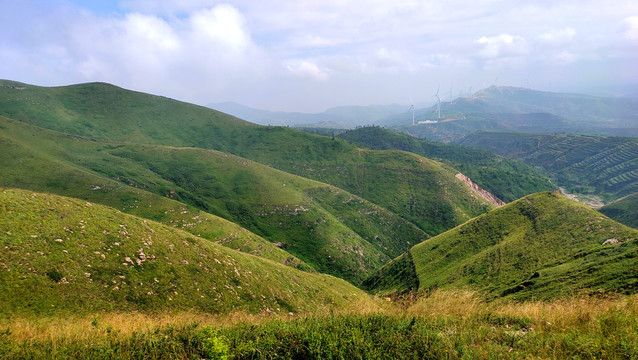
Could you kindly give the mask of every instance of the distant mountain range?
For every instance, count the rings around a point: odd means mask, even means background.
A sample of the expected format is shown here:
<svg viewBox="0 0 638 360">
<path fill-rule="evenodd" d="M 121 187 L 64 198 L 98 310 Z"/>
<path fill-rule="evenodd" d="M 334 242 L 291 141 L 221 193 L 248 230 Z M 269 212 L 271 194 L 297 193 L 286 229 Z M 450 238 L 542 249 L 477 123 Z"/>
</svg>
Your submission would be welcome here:
<svg viewBox="0 0 638 360">
<path fill-rule="evenodd" d="M 482 130 L 500 130 L 541 133 L 584 133 L 601 135 L 632 136 L 638 137 L 638 99 L 599 97 L 587 95 L 545 92 L 515 87 L 493 86 L 475 93 L 470 97 L 441 103 L 439 119 L 435 106 L 415 111 L 416 122 L 429 122 L 415 126 L 406 123 L 403 115 L 385 119 L 384 123 L 415 136 L 443 142 L 455 141 L 475 131 Z"/>
<path fill-rule="evenodd" d="M 626 98 L 599 97 L 588 95 L 547 92 L 515 87 L 501 86 L 493 86 L 476 92 L 468 97 L 462 97 L 440 104 L 440 119 L 438 115 L 436 104 L 425 108 L 417 108 L 414 113 L 416 126 L 412 125 L 412 115 L 407 105 L 344 106 L 332 108 L 320 113 L 279 112 L 256 109 L 233 102 L 208 104 L 209 107 L 257 124 L 308 128 L 349 129 L 367 125 L 374 125 L 387 127 L 419 137 L 444 142 L 455 141 L 475 131 L 482 130 L 499 130 L 542 133 L 586 133 L 590 134 L 638 137 L 638 99 Z"/>
<path fill-rule="evenodd" d="M 233 102 L 224 102 L 222 103 L 212 103 L 207 105 L 208 107 L 260 125 L 288 126 L 299 127 L 318 127 L 325 128 L 346 129 L 371 124 L 375 124 L 384 119 L 405 112 L 406 106 L 399 105 L 344 106 L 331 108 L 319 113 L 286 112 L 262 110 L 249 107 Z"/>
</svg>

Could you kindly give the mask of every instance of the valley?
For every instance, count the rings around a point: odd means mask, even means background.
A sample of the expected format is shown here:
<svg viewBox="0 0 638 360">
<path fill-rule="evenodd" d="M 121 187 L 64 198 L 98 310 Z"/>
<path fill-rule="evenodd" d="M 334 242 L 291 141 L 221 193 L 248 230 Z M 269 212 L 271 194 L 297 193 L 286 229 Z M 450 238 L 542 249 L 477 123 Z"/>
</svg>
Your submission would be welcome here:
<svg viewBox="0 0 638 360">
<path fill-rule="evenodd" d="M 638 142 L 631 137 L 554 133 L 571 129 L 583 110 L 592 114 L 582 123 L 594 130 L 610 112 L 616 117 L 604 127 L 615 131 L 634 121 L 635 102 L 536 92 L 517 88 L 492 87 L 442 105 L 442 114 L 463 113 L 463 119 L 432 124 L 430 135 L 417 136 L 405 127 L 364 126 L 320 135 L 285 126 L 258 125 L 213 109 L 98 82 L 48 88 L 1 79 L 0 86 L 0 290 L 0 358 L 36 358 L 51 354 L 57 358 L 381 358 L 489 358 L 493 357 L 628 358 L 637 357 L 638 227 Z M 380 121 L 399 114 L 396 107 L 340 107 L 323 113 L 357 124 Z M 558 191 L 589 199 L 602 199 L 599 210 L 560 195 Z M 289 118 L 275 112 L 258 116 Z M 619 336 L 608 337 L 612 326 Z"/>
</svg>

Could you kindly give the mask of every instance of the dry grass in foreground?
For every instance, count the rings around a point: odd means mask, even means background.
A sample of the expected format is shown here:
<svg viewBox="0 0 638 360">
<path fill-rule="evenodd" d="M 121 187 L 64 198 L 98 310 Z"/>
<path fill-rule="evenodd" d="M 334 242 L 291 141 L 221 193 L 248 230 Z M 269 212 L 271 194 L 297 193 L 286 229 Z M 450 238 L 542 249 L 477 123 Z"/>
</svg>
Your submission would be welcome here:
<svg viewBox="0 0 638 360">
<path fill-rule="evenodd" d="M 171 358 L 182 359 L 205 358 L 241 359 L 278 358 L 395 358 L 418 359 L 428 358 L 463 359 L 517 358 L 536 359 L 638 359 L 638 296 L 582 297 L 545 302 L 504 303 L 484 302 L 478 294 L 468 291 L 436 291 L 409 304 L 385 302 L 377 308 L 361 307 L 357 313 L 338 314 L 327 312 L 309 315 L 255 315 L 243 313 L 220 315 L 188 313 L 166 314 L 126 314 L 114 313 L 63 319 L 13 319 L 0 323 L 0 358 L 51 358 L 156 359 Z"/>
</svg>

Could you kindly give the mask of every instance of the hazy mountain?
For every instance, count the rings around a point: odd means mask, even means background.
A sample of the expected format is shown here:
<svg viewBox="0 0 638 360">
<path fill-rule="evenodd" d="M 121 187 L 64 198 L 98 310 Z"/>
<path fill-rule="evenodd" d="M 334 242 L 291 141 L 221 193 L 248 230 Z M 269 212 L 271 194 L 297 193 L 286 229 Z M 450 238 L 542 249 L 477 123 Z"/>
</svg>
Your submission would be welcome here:
<svg viewBox="0 0 638 360">
<path fill-rule="evenodd" d="M 415 112 L 416 121 L 427 121 L 431 123 L 412 126 L 404 114 L 386 119 L 382 123 L 399 129 L 415 136 L 446 142 L 457 140 L 466 135 L 478 130 L 502 130 L 544 133 L 587 133 L 605 135 L 613 135 L 638 136 L 638 99 L 599 97 L 587 95 L 544 92 L 522 88 L 493 86 L 479 91 L 469 97 L 441 103 L 441 118 L 439 119 L 436 110 L 436 105 L 426 109 L 420 109 Z"/>
<path fill-rule="evenodd" d="M 249 107 L 233 102 L 226 102 L 222 103 L 212 103 L 206 106 L 211 108 L 257 124 L 266 125 L 305 127 L 340 128 L 352 128 L 359 126 L 378 123 L 380 120 L 399 113 L 405 111 L 405 106 L 397 105 L 348 106 L 342 106 L 331 108 L 319 113 L 281 112 L 262 110 Z"/>
</svg>

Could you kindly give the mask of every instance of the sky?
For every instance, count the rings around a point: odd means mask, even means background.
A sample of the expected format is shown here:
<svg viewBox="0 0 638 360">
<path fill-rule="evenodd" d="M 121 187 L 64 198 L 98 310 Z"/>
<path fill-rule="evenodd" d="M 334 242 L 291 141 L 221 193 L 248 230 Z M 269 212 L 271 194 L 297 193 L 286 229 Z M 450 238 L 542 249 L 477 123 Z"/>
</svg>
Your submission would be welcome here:
<svg viewBox="0 0 638 360">
<path fill-rule="evenodd" d="M 638 1 L 540 0 L 515 1 L 485 0 L 408 1 L 400 0 L 325 0 L 321 1 L 255 0 L 220 1 L 208 0 L 0 0 L 0 78 L 44 86 L 56 86 L 98 81 L 203 105 L 216 102 L 235 101 L 248 106 L 270 110 L 314 112 L 341 105 L 403 104 L 432 105 L 437 91 L 444 101 L 493 85 L 526 87 L 543 91 L 572 92 L 605 95 L 625 95 L 628 90 L 638 90 Z"/>
</svg>

